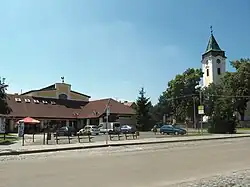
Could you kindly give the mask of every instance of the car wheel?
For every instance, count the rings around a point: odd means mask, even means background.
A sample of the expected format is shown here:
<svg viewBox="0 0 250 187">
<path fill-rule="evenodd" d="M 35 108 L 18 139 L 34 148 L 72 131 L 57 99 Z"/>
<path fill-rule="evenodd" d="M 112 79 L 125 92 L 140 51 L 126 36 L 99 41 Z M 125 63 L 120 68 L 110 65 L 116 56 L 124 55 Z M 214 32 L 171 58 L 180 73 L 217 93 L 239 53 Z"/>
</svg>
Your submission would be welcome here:
<svg viewBox="0 0 250 187">
<path fill-rule="evenodd" d="M 175 135 L 179 135 L 179 134 L 176 130 Z"/>
</svg>

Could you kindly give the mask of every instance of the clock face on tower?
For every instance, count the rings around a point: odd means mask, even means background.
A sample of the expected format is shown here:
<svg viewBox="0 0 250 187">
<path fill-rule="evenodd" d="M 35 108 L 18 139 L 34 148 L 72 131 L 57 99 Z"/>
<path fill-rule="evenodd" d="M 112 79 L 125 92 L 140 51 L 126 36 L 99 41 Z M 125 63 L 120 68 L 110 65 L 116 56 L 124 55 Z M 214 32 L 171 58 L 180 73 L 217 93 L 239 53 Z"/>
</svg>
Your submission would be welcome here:
<svg viewBox="0 0 250 187">
<path fill-rule="evenodd" d="M 216 60 L 217 64 L 220 64 L 221 63 L 220 59 L 218 59 Z"/>
<path fill-rule="evenodd" d="M 206 60 L 205 62 L 206 66 L 208 64 L 208 60 Z"/>
</svg>

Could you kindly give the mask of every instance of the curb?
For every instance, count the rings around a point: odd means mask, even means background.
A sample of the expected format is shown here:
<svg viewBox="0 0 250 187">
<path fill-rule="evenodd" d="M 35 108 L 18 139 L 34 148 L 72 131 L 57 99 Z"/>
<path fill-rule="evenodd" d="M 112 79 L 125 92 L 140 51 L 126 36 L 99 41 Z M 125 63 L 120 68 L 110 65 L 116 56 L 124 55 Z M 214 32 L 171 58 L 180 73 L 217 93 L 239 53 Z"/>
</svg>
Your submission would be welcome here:
<svg viewBox="0 0 250 187">
<path fill-rule="evenodd" d="M 173 140 L 153 141 L 138 142 L 122 143 L 116 143 L 97 145 L 90 145 L 82 146 L 68 147 L 56 148 L 32 150 L 8 151 L 4 152 L 0 152 L 0 156 L 17 155 L 29 154 L 42 153 L 53 152 L 64 151 L 75 150 L 88 149 L 99 148 L 110 147 L 127 146 L 132 145 L 130 146 L 139 145 L 159 144 L 162 143 L 172 143 L 185 142 L 206 141 L 213 140 L 228 139 L 245 138 L 250 137 L 250 134 L 247 134 L 249 135 L 226 137 L 222 137 L 206 138 L 194 139 L 190 139 L 180 140 L 182 139 L 177 140 Z"/>
</svg>

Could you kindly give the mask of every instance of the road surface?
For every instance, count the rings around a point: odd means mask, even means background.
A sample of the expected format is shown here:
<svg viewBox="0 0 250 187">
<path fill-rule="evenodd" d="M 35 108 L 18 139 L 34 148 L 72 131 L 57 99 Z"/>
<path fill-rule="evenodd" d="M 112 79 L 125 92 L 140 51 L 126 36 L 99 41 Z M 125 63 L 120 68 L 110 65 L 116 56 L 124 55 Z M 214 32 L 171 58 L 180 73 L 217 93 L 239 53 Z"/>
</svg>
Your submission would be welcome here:
<svg viewBox="0 0 250 187">
<path fill-rule="evenodd" d="M 78 186 L 99 187 L 157 187 L 178 186 L 177 183 L 187 181 L 194 180 L 236 170 L 247 169 L 250 165 L 250 150 L 249 148 L 250 138 L 239 138 L 241 139 L 221 140 L 199 142 L 177 143 L 172 143 L 157 145 L 133 146 L 124 147 L 104 148 L 100 149 L 63 152 L 40 154 L 6 157 L 0 157 L 0 187 L 45 187 L 49 186 L 58 187 Z"/>
</svg>

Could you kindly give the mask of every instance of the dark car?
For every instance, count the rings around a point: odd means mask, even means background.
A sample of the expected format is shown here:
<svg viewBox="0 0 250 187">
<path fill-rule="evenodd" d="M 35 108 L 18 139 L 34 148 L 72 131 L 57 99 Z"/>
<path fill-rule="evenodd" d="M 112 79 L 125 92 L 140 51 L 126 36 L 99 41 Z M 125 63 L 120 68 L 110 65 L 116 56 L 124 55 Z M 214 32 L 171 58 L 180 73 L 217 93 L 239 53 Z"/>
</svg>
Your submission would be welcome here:
<svg viewBox="0 0 250 187">
<path fill-rule="evenodd" d="M 56 132 L 57 136 L 69 136 L 76 135 L 76 131 L 74 127 L 70 127 L 64 126 L 58 129 L 57 130 Z"/>
<path fill-rule="evenodd" d="M 167 135 L 171 134 L 178 135 L 183 135 L 187 133 L 188 132 L 184 129 L 171 125 L 163 125 L 160 129 L 160 133 L 163 134 L 169 134 Z"/>
<path fill-rule="evenodd" d="M 126 125 L 122 125 L 120 129 L 121 131 L 121 133 L 128 134 L 134 134 L 136 132 L 136 128 L 134 126 Z"/>
</svg>

